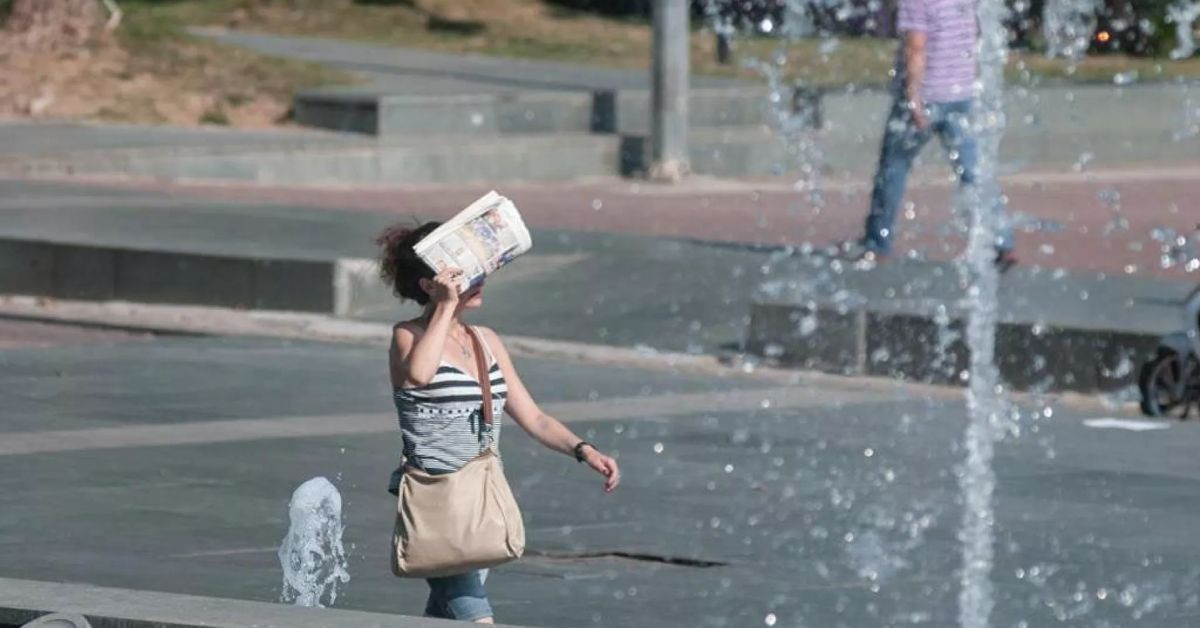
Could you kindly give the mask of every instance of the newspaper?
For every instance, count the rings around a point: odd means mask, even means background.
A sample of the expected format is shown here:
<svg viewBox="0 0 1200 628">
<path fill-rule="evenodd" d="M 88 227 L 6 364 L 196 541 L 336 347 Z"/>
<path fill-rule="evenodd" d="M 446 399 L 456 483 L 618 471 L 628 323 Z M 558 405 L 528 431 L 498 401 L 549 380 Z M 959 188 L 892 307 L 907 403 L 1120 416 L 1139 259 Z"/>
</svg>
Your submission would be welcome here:
<svg viewBox="0 0 1200 628">
<path fill-rule="evenodd" d="M 450 268 L 462 269 L 464 275 L 459 287 L 460 294 L 479 284 L 489 275 L 529 250 L 532 245 L 530 234 L 514 204 L 510 200 L 491 191 L 473 203 L 453 218 L 445 222 L 415 245 L 414 250 L 427 265 L 437 272 Z"/>
</svg>

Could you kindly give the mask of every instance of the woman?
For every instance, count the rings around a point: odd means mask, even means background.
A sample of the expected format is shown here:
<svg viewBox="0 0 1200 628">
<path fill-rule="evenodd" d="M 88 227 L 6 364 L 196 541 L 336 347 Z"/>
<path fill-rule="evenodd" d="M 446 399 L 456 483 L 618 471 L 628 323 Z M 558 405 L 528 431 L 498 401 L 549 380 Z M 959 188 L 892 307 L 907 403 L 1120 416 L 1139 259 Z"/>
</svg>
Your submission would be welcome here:
<svg viewBox="0 0 1200 628">
<path fill-rule="evenodd" d="M 490 378 L 494 416 L 506 412 L 531 436 L 549 448 L 574 457 L 605 477 L 604 490 L 611 493 L 618 485 L 620 476 L 617 462 L 571 432 L 565 425 L 542 411 L 525 388 L 500 337 L 488 328 L 464 325 L 462 313 L 483 306 L 482 284 L 459 296 L 456 286 L 463 273 L 455 268 L 434 274 L 415 253 L 413 246 L 441 224 L 433 221 L 414 229 L 396 226 L 387 230 L 377 240 L 382 249 L 381 274 L 397 296 L 425 306 L 422 316 L 396 324 L 390 350 L 390 375 L 403 438 L 405 463 L 432 473 L 452 473 L 498 441 L 501 426 L 498 418 L 490 427 L 478 418 L 482 401 L 481 376 Z M 454 576 L 427 579 L 430 589 L 425 615 L 493 624 L 493 614 L 484 589 L 487 569 Z M 490 372 L 478 372 L 472 334 L 477 334 Z M 393 476 L 393 486 L 398 485 L 399 477 Z"/>
</svg>

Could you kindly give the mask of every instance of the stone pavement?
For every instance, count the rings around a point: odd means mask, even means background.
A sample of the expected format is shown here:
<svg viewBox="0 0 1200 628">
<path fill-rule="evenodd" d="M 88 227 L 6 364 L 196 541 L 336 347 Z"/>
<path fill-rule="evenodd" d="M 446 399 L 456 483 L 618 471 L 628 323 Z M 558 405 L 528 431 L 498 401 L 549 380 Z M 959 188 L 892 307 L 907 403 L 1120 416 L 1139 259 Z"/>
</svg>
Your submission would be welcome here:
<svg viewBox="0 0 1200 628">
<path fill-rule="evenodd" d="M 146 149 L 203 150 L 216 151 L 269 146 L 281 149 L 294 149 L 312 145 L 335 146 L 353 146 L 365 144 L 361 138 L 312 129 L 291 128 L 275 130 L 251 130 L 209 126 L 197 128 L 104 123 L 61 120 L 5 120 L 0 125 L 0 159 L 9 160 L 74 153 L 101 154 L 109 151 Z"/>
<path fill-rule="evenodd" d="M 541 228 L 628 234 L 722 243 L 761 249 L 810 246 L 816 249 L 860 236 L 870 191 L 864 179 L 823 181 L 819 200 L 783 180 L 727 181 L 699 178 L 678 186 L 660 185 L 635 180 L 599 179 L 562 183 L 502 182 L 452 185 L 407 185 L 384 187 L 331 186 L 312 188 L 96 180 L 77 189 L 123 189 L 153 192 L 176 199 L 282 204 L 344 210 L 368 210 L 421 219 L 446 219 L 487 191 L 494 188 L 516 201 L 528 223 Z M 1187 271 L 1185 259 L 1164 265 L 1162 257 L 1181 236 L 1190 260 L 1200 256 L 1200 163 L 1181 163 L 1170 166 L 1109 169 L 1080 172 L 1039 171 L 1000 178 L 1019 227 L 1017 250 L 1025 266 L 1189 280 L 1199 268 Z M 952 223 L 952 186 L 945 181 L 946 171 L 936 170 L 915 179 L 909 187 L 909 205 L 897 222 L 897 256 L 939 261 L 953 260 L 964 242 Z M 47 183 L 40 195 L 70 195 L 72 182 Z"/>
<path fill-rule="evenodd" d="M 523 358 L 518 365 L 534 395 L 585 436 L 619 457 L 626 479 L 616 494 L 604 496 L 597 479 L 565 457 L 543 451 L 515 429 L 506 430 L 503 447 L 508 473 L 524 509 L 531 543 L 528 558 L 496 570 L 488 584 L 499 620 L 530 626 L 945 626 L 954 624 L 960 508 L 955 476 L 964 408 L 958 393 L 897 385 L 828 381 L 779 387 L 766 381 Z M 383 488 L 397 448 L 381 348 L 270 340 L 161 337 L 111 340 L 99 345 L 0 349 L 0 394 L 5 398 L 0 488 L 14 508 L 0 509 L 0 575 L 267 601 L 276 599 L 281 580 L 275 550 L 285 531 L 287 498 L 296 485 L 318 474 L 330 478 L 343 493 L 352 579 L 337 601 L 338 608 L 412 614 L 421 608 L 424 584 L 391 578 L 384 560 L 393 504 Z M 1112 413 L 1097 405 L 1024 408 L 1020 436 L 999 444 L 994 625 L 1181 626 L 1200 620 L 1194 534 L 1200 473 L 1192 454 L 1200 438 L 1190 423 L 1150 424 L 1164 429 L 1141 432 L 1091 427 L 1081 421 Z M 154 431 L 195 435 L 172 443 L 150 443 L 141 438 Z M 59 443 L 55 451 L 37 450 L 37 442 Z"/>
<path fill-rule="evenodd" d="M 638 193 L 618 183 L 602 187 L 517 187 L 502 190 L 516 200 L 534 229 L 535 251 L 491 281 L 487 322 L 510 333 L 561 340 L 706 353 L 738 347 L 744 338 L 751 300 L 761 295 L 827 299 L 847 290 L 880 307 L 908 303 L 952 302 L 961 295 L 955 271 L 943 261 L 952 249 L 932 248 L 932 262 L 898 261 L 870 271 L 841 268 L 818 256 L 785 257 L 773 244 L 800 239 L 769 229 L 774 217 L 789 218 L 802 234 L 805 227 L 832 235 L 820 220 L 797 220 L 788 205 L 794 195 L 777 189 L 762 193 L 749 189 L 684 190 L 652 188 Z M 332 191 L 304 196 L 294 192 L 222 188 L 86 186 L 25 182 L 0 183 L 0 235 L 5 238 L 261 259 L 325 260 L 375 256 L 372 239 L 383 226 L 421 210 L 422 217 L 448 217 L 479 190 L 466 189 L 418 189 L 376 192 Z M 1071 246 L 1081 231 L 1100 229 L 1107 212 L 1078 213 L 1062 232 L 1031 233 L 1021 248 L 1063 246 L 1065 253 L 1045 256 L 1047 269 L 1030 266 L 1016 270 L 1003 282 L 1001 307 L 1004 320 L 1161 333 L 1179 328 L 1179 302 L 1194 286 L 1184 271 L 1154 272 L 1155 254 L 1100 242 L 1113 255 L 1099 256 Z M 350 314 L 376 320 L 395 320 L 407 313 L 368 275 L 363 295 L 350 303 Z M 1131 227 L 1124 236 L 1152 247 L 1138 231 L 1153 220 L 1130 210 Z M 1119 269 L 1121 264 L 1139 264 L 1133 274 L 1094 275 L 1088 268 Z M 736 214 L 749 207 L 759 207 L 767 226 Z M 212 279 L 197 278 L 209 295 L 224 289 Z M 722 224 L 728 227 L 720 242 L 706 241 Z M 1060 264 L 1075 272 L 1057 273 Z"/>
</svg>

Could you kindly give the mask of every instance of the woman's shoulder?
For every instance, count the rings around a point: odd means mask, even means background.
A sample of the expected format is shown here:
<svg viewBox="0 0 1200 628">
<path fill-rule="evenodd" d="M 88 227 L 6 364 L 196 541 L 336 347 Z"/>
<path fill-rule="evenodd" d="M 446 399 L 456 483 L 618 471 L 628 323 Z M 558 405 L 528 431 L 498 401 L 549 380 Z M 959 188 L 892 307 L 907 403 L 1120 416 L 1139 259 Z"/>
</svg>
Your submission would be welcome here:
<svg viewBox="0 0 1200 628">
<path fill-rule="evenodd" d="M 393 326 L 393 334 L 397 335 L 403 332 L 407 334 L 417 336 L 424 333 L 423 321 L 419 318 L 415 318 L 397 322 Z"/>
<path fill-rule="evenodd" d="M 488 346 L 495 349 L 497 353 L 506 355 L 507 351 L 502 337 L 492 328 L 480 325 L 471 326 L 477 331 Z"/>
<path fill-rule="evenodd" d="M 481 325 L 472 325 L 471 327 L 478 331 L 483 336 L 490 341 L 494 341 L 498 343 L 502 343 L 502 338 L 496 331 L 489 327 Z"/>
<path fill-rule="evenodd" d="M 409 320 L 401 321 L 394 324 L 392 330 L 393 347 L 405 347 L 410 346 L 423 335 L 425 330 L 421 323 L 420 319 L 411 319 Z"/>
</svg>

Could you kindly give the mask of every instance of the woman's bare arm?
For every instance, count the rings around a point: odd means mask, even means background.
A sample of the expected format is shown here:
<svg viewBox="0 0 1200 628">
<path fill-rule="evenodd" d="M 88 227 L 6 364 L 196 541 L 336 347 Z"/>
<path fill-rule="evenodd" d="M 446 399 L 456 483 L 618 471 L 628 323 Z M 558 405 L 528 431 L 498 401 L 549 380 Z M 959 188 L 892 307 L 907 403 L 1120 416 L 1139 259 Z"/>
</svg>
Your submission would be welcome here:
<svg viewBox="0 0 1200 628">
<path fill-rule="evenodd" d="M 505 409 L 515 422 L 535 439 L 550 449 L 573 456 L 575 446 L 582 440 L 561 422 L 546 413 L 539 407 L 523 384 L 502 341 L 494 331 L 480 327 L 501 368 L 508 388 L 508 396 Z M 620 479 L 619 467 L 614 459 L 601 453 L 593 447 L 583 447 L 584 460 L 591 468 L 605 476 L 605 491 L 610 492 L 616 488 Z"/>
<path fill-rule="evenodd" d="M 447 337 L 453 323 L 458 301 L 457 278 L 462 272 L 455 270 L 440 272 L 431 282 L 431 299 L 434 304 L 432 314 L 423 332 L 406 325 L 395 326 L 391 354 L 391 371 L 394 386 L 423 386 L 428 384 L 436 374 L 441 361 Z"/>
</svg>

